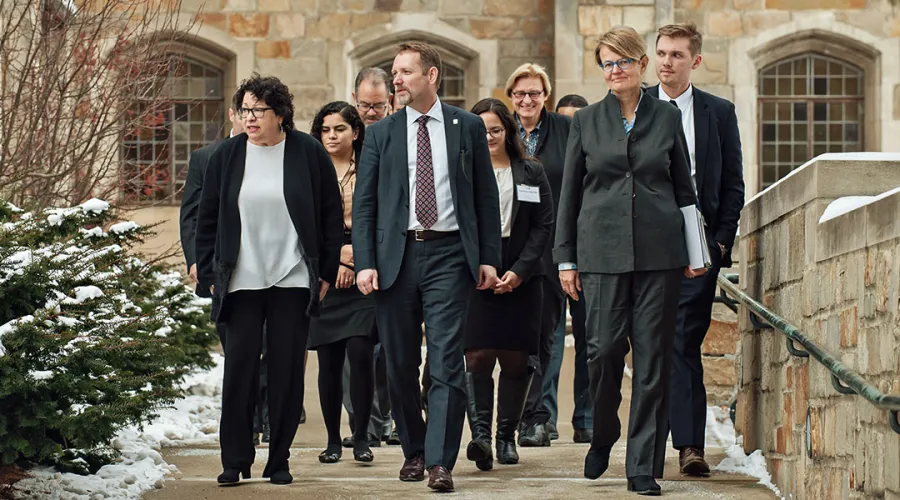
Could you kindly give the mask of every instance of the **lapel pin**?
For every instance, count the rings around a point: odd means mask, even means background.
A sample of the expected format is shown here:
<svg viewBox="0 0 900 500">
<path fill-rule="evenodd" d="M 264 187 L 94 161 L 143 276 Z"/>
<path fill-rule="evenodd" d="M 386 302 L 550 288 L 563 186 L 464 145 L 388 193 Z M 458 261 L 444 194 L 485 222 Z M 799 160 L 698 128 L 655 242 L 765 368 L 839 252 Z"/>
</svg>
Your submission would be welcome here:
<svg viewBox="0 0 900 500">
<path fill-rule="evenodd" d="M 458 123 L 458 119 L 454 118 L 452 123 L 455 125 L 459 124 Z"/>
</svg>

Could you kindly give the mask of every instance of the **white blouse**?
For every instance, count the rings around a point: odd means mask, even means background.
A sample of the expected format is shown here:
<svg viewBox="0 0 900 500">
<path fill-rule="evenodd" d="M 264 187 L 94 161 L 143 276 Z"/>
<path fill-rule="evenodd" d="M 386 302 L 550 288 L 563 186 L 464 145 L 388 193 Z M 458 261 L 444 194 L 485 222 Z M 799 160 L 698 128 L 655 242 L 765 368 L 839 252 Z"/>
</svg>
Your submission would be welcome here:
<svg viewBox="0 0 900 500">
<path fill-rule="evenodd" d="M 514 182 L 512 174 L 512 167 L 506 168 L 494 168 L 493 171 L 498 185 L 501 220 L 501 234 L 502 238 L 506 238 L 510 237 L 511 231 L 511 220 L 514 189 Z"/>
<path fill-rule="evenodd" d="M 240 247 L 237 262 L 228 291 L 265 289 L 274 286 L 279 287 L 310 288 L 308 270 L 301 251 L 299 239 L 286 205 L 284 194 L 284 163 L 285 141 L 266 147 L 253 145 L 248 140 L 244 174 L 238 200 L 241 228 Z"/>
</svg>

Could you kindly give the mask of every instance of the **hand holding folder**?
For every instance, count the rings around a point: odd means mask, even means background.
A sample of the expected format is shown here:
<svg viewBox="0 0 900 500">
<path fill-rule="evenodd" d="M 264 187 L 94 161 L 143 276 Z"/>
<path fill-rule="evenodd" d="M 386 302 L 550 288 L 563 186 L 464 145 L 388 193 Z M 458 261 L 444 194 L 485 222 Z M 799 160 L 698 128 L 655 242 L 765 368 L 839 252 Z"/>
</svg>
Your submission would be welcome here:
<svg viewBox="0 0 900 500">
<path fill-rule="evenodd" d="M 712 262 L 706 237 L 704 223 L 702 215 L 696 204 L 680 208 L 684 219 L 684 234 L 689 260 L 689 267 L 694 270 L 703 269 L 707 269 L 712 266 Z"/>
</svg>

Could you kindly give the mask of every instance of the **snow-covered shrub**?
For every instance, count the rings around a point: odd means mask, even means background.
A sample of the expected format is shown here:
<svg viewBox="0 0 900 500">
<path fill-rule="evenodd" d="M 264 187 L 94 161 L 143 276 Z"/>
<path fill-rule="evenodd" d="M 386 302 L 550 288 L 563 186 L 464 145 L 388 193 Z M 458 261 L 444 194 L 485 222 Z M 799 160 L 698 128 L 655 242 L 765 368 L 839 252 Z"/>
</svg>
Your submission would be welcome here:
<svg viewBox="0 0 900 500">
<path fill-rule="evenodd" d="M 213 365 L 209 349 L 218 340 L 209 321 L 208 300 L 199 299 L 183 283 L 179 274 L 163 263 L 146 263 L 131 248 L 151 231 L 130 222 L 116 222 L 115 212 L 104 201 L 91 200 L 79 206 L 65 209 L 49 209 L 39 214 L 28 213 L 0 201 L 0 465 L 25 462 L 52 464 L 63 470 L 94 472 L 114 454 L 108 442 L 122 426 L 149 422 L 155 411 L 180 397 L 178 383 L 189 370 Z"/>
</svg>

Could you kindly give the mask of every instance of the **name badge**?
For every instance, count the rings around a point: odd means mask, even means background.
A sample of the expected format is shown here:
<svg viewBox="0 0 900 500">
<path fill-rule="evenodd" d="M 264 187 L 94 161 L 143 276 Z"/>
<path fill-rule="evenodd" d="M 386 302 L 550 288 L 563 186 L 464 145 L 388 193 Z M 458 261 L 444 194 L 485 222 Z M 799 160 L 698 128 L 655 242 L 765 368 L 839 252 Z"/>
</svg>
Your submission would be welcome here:
<svg viewBox="0 0 900 500">
<path fill-rule="evenodd" d="M 539 186 L 518 185 L 516 186 L 517 190 L 518 200 L 521 202 L 536 203 L 540 203 L 540 193 Z"/>
</svg>

